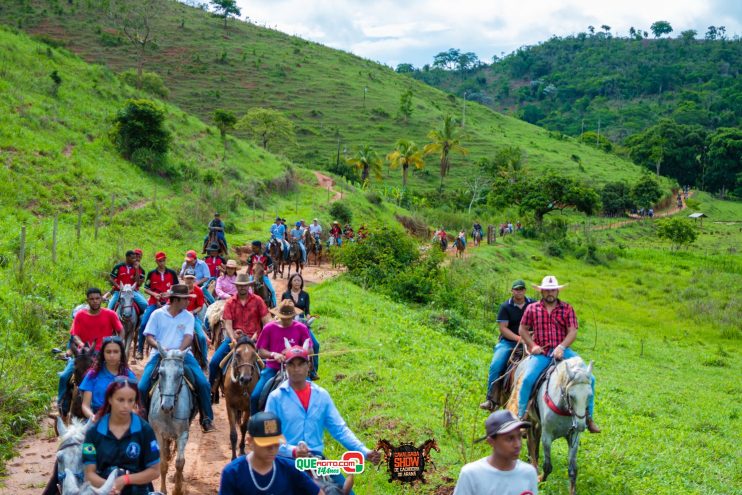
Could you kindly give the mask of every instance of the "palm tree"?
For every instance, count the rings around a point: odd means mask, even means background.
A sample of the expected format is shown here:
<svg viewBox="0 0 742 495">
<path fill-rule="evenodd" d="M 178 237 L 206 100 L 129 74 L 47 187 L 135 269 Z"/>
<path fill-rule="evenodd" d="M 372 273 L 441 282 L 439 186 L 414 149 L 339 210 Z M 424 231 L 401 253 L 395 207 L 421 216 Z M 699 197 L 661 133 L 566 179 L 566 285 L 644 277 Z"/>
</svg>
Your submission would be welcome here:
<svg viewBox="0 0 742 495">
<path fill-rule="evenodd" d="M 443 185 L 443 179 L 447 174 L 450 168 L 449 155 L 453 151 L 465 156 L 469 151 L 460 144 L 460 128 L 456 125 L 456 121 L 450 114 L 444 117 L 442 128 L 432 130 L 428 133 L 428 137 L 432 142 L 426 145 L 423 150 L 425 154 L 438 154 L 440 157 L 440 167 L 441 189 Z"/>
<path fill-rule="evenodd" d="M 377 152 L 372 149 L 370 145 L 363 145 L 352 158 L 346 161 L 360 170 L 361 170 L 361 182 L 364 183 L 369 179 L 370 172 L 373 172 L 376 177 L 380 179 L 382 171 L 382 161 Z"/>
<path fill-rule="evenodd" d="M 399 139 L 395 145 L 395 150 L 391 152 L 387 155 L 387 159 L 393 168 L 402 167 L 403 173 L 403 189 L 407 187 L 408 170 L 411 165 L 418 169 L 422 169 L 424 165 L 423 153 L 413 141 L 403 139 Z"/>
</svg>

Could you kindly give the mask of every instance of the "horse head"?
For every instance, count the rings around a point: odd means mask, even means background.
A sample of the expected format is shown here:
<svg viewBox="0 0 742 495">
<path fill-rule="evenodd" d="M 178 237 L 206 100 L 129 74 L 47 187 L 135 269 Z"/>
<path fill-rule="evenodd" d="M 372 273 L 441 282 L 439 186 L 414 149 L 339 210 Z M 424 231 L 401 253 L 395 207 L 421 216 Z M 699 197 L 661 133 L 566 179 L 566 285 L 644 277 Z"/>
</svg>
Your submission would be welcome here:
<svg viewBox="0 0 742 495">
<path fill-rule="evenodd" d="M 130 284 L 125 284 L 120 290 L 120 295 L 118 311 L 122 319 L 130 319 L 133 314 L 134 292 L 134 286 Z"/>
<path fill-rule="evenodd" d="M 583 360 L 577 356 L 563 361 L 557 367 L 557 380 L 567 405 L 568 412 L 572 415 L 575 428 L 579 431 L 583 431 L 586 427 L 587 406 L 592 392 L 591 384 L 592 380 L 592 372 L 593 362 L 586 366 Z"/>
<path fill-rule="evenodd" d="M 92 345 L 84 345 L 83 348 L 78 350 L 73 344 L 71 347 L 75 357 L 74 368 L 74 372 L 75 382 L 79 385 L 82 381 L 87 371 L 93 364 L 96 352 L 96 347 L 97 339 L 92 342 Z"/>
<path fill-rule="evenodd" d="M 85 423 L 81 420 L 74 418 L 69 426 L 66 426 L 60 417 L 57 417 L 56 427 L 60 440 L 56 455 L 58 472 L 58 481 L 61 485 L 61 493 L 64 495 L 74 495 L 80 493 L 84 480 L 84 469 L 82 455 L 82 446 L 87 430 L 92 426 L 92 422 Z"/>
<path fill-rule="evenodd" d="M 238 340 L 234 349 L 232 365 L 232 376 L 231 378 L 233 383 L 239 383 L 242 387 L 250 384 L 256 374 L 259 375 L 259 369 L 257 364 L 258 360 L 258 356 L 254 341 L 251 339 L 244 337 Z"/>
<path fill-rule="evenodd" d="M 383 450 L 385 455 L 387 458 L 391 455 L 392 447 L 391 443 L 385 439 L 380 439 L 377 443 L 375 450 Z"/>
<path fill-rule="evenodd" d="M 170 414 L 174 409 L 175 405 L 175 400 L 181 387 L 184 373 L 184 357 L 186 351 L 174 350 L 167 351 L 157 342 L 158 351 L 161 357 L 159 368 L 159 380 L 158 384 L 160 395 L 160 406 L 163 411 Z"/>
</svg>

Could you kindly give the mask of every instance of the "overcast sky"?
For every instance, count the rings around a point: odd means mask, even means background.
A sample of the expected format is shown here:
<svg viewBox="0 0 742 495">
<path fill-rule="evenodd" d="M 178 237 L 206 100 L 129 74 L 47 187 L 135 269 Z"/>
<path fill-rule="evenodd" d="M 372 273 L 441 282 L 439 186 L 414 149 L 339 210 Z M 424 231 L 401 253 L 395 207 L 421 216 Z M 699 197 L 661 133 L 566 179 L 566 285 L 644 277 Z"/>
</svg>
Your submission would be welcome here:
<svg viewBox="0 0 742 495">
<path fill-rule="evenodd" d="M 493 55 L 509 53 L 520 46 L 534 44 L 555 35 L 563 36 L 587 30 L 587 26 L 609 25 L 614 34 L 625 36 L 631 26 L 647 31 L 655 20 L 669 20 L 674 30 L 672 37 L 687 29 L 696 29 L 702 38 L 709 25 L 725 26 L 729 38 L 742 32 L 742 0 L 414 0 L 238 0 L 243 16 L 260 25 L 264 25 L 395 67 L 398 63 L 408 62 L 418 67 L 431 62 L 435 54 L 451 48 L 474 52 L 484 61 L 490 62 Z"/>
</svg>

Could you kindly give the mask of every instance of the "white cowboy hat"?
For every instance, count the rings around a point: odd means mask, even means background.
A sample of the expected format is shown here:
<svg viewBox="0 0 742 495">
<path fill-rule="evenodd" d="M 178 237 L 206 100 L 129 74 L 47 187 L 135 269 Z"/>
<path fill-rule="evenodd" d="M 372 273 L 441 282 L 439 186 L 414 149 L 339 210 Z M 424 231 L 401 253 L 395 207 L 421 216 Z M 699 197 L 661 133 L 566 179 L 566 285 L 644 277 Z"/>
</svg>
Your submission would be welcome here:
<svg viewBox="0 0 742 495">
<path fill-rule="evenodd" d="M 559 285 L 559 284 L 555 276 L 551 275 L 546 275 L 543 279 L 540 285 L 533 284 L 533 287 L 539 290 L 548 290 L 561 289 L 567 285 Z"/>
</svg>

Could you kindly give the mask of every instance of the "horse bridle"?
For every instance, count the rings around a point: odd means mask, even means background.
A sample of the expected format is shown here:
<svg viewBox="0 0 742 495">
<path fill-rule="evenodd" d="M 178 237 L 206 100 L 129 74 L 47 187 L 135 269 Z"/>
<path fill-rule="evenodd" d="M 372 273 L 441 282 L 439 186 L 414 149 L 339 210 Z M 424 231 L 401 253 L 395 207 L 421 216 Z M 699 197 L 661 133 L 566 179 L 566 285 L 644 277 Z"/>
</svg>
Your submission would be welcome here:
<svg viewBox="0 0 742 495">
<path fill-rule="evenodd" d="M 63 450 L 81 445 L 81 442 L 77 442 L 73 440 L 68 440 L 63 442 L 57 450 L 57 452 L 63 451 Z M 67 475 L 65 471 L 57 471 L 57 479 L 59 483 L 63 483 Z M 80 483 L 84 483 L 84 471 L 83 471 L 73 473 L 75 477 Z"/>
<path fill-rule="evenodd" d="M 260 374 L 260 370 L 256 361 L 252 363 L 245 363 L 236 365 L 236 351 L 239 346 L 243 345 L 247 345 L 253 348 L 253 349 L 257 356 L 257 351 L 253 345 L 248 342 L 243 342 L 236 345 L 234 349 L 235 354 L 232 359 L 232 365 L 231 363 L 232 373 L 232 378 L 233 384 L 237 382 L 239 378 L 236 373 L 240 368 L 247 367 L 252 367 L 254 372 Z M 252 381 L 253 373 L 251 373 L 250 378 L 248 382 Z"/>
<path fill-rule="evenodd" d="M 566 411 L 561 410 L 556 403 L 555 404 L 549 395 L 549 385 L 552 374 L 551 372 L 547 378 L 547 382 L 544 394 L 547 404 L 554 404 L 554 408 L 550 407 L 556 414 L 563 416 L 571 416 L 573 420 L 573 427 L 575 427 L 576 419 L 585 419 L 587 415 L 587 408 L 582 416 L 576 413 L 575 414 L 567 389 L 571 386 L 568 384 L 567 386 L 559 385 L 559 390 L 566 403 L 567 409 Z"/>
<path fill-rule="evenodd" d="M 166 394 L 162 392 L 162 380 L 158 380 L 158 390 L 161 397 L 174 397 L 174 403 L 178 404 L 176 403 L 180 392 L 183 386 L 184 381 L 184 372 L 181 376 L 178 387 L 175 393 L 171 394 Z M 184 357 L 163 357 L 160 361 L 160 367 L 165 360 L 180 361 L 184 362 Z"/>
</svg>

